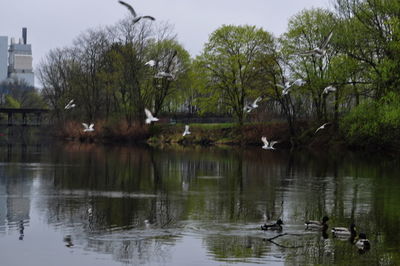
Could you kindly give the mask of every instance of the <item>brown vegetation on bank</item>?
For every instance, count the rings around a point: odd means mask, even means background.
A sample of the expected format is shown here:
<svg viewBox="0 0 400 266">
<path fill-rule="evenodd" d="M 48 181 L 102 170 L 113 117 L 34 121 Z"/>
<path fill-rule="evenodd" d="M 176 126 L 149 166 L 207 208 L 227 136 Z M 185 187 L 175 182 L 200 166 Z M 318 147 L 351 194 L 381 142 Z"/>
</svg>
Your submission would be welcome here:
<svg viewBox="0 0 400 266">
<path fill-rule="evenodd" d="M 297 133 L 297 137 L 291 136 L 287 123 L 282 122 L 268 123 L 258 123 L 246 124 L 239 128 L 236 124 L 227 123 L 217 124 L 190 124 L 190 135 L 182 136 L 185 124 L 164 124 L 158 123 L 150 125 L 146 125 L 134 124 L 130 126 L 125 122 L 111 123 L 107 123 L 103 121 L 96 121 L 93 132 L 84 132 L 82 124 L 74 121 L 68 121 L 62 126 L 60 131 L 57 131 L 57 136 L 63 139 L 84 142 L 115 143 L 148 143 L 155 146 L 166 144 L 191 145 L 262 145 L 261 138 L 263 135 L 269 140 L 274 140 L 278 141 L 274 148 L 281 149 L 289 149 L 293 147 L 309 147 L 314 149 L 323 148 L 331 146 L 346 146 L 341 137 L 336 134 L 337 130 L 333 126 L 315 133 L 316 126 L 305 122 L 297 123 L 296 127 Z"/>
<path fill-rule="evenodd" d="M 94 123 L 94 132 L 84 132 L 83 129 L 82 123 L 74 121 L 68 121 L 64 123 L 56 133 L 57 137 L 68 140 L 78 140 L 82 142 L 143 142 L 150 136 L 149 131 L 149 127 L 138 124 L 133 124 L 129 126 L 126 121 L 120 121 L 115 123 L 107 122 L 101 120 Z"/>
</svg>

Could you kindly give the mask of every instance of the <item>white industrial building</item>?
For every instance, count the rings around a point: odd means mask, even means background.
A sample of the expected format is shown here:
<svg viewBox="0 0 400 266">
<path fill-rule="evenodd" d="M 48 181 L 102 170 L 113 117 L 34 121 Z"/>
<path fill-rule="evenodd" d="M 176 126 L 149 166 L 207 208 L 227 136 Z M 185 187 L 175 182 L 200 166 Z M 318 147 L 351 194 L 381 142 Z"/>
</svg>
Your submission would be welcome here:
<svg viewBox="0 0 400 266">
<path fill-rule="evenodd" d="M 11 38 L 11 42 L 8 47 L 8 38 L 4 36 L 0 36 L 0 83 L 7 80 L 11 81 L 18 80 L 19 82 L 23 82 L 30 87 L 34 87 L 34 80 L 32 51 L 31 44 L 27 44 L 27 29 L 22 27 L 22 39 L 21 37 L 17 43 L 14 38 Z"/>
</svg>

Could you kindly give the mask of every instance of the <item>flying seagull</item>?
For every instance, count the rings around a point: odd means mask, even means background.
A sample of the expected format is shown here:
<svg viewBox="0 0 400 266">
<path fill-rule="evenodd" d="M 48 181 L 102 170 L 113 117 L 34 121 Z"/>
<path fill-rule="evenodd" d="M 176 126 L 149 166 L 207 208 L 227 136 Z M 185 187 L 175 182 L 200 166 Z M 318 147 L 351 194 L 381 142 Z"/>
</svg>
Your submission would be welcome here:
<svg viewBox="0 0 400 266">
<path fill-rule="evenodd" d="M 337 89 L 336 88 L 332 86 L 329 86 L 324 89 L 323 94 L 329 94 L 331 92 L 335 92 Z"/>
<path fill-rule="evenodd" d="M 146 15 L 148 16 L 137 16 L 136 12 L 135 11 L 132 6 L 127 3 L 122 1 L 118 1 L 119 3 L 123 5 L 127 8 L 128 8 L 128 9 L 133 16 L 134 17 L 133 22 L 135 23 L 137 22 L 143 18 L 144 19 L 149 19 L 154 21 L 155 19 L 154 17 L 150 16 Z"/>
<path fill-rule="evenodd" d="M 189 125 L 185 125 L 185 129 L 182 135 L 183 136 L 190 134 L 192 133 L 189 131 Z"/>
<path fill-rule="evenodd" d="M 261 95 L 260 97 L 256 98 L 253 103 L 249 104 L 248 104 L 242 109 L 248 113 L 252 111 L 254 109 L 258 107 L 258 104 L 257 103 L 262 100 L 262 99 Z"/>
<path fill-rule="evenodd" d="M 145 123 L 147 124 L 149 124 L 153 121 L 158 121 L 159 119 L 155 117 L 154 118 L 152 114 L 146 107 L 145 109 L 146 118 Z"/>
<path fill-rule="evenodd" d="M 328 125 L 330 125 L 329 121 L 328 123 L 325 123 L 321 126 L 315 131 L 315 135 L 319 130 L 326 129 L 324 128 Z"/>
<path fill-rule="evenodd" d="M 280 84 L 276 84 L 276 86 L 283 88 L 282 93 L 282 95 L 286 95 L 290 93 L 292 86 L 296 85 L 297 86 L 302 86 L 307 82 L 302 79 L 298 79 L 293 82 L 294 83 L 286 82 L 284 86 Z"/>
<path fill-rule="evenodd" d="M 261 139 L 264 144 L 262 147 L 264 149 L 270 150 L 274 150 L 276 148 L 272 147 L 277 143 L 279 142 L 275 141 L 270 141 L 269 143 L 266 137 L 262 137 Z"/>
<path fill-rule="evenodd" d="M 149 65 L 151 67 L 155 66 L 156 63 L 155 60 L 151 60 L 147 62 L 146 61 L 145 65 Z"/>
<path fill-rule="evenodd" d="M 317 47 L 311 50 L 303 52 L 297 53 L 300 55 L 308 56 L 309 55 L 314 55 L 318 57 L 321 57 L 325 55 L 326 53 L 326 48 L 329 42 L 333 35 L 333 31 L 331 31 L 328 36 L 321 45 L 320 47 Z"/>
<path fill-rule="evenodd" d="M 82 131 L 86 132 L 90 132 L 94 131 L 94 125 L 92 122 L 88 127 L 88 124 L 86 123 L 82 123 L 82 124 L 84 128 L 84 130 Z"/>
<path fill-rule="evenodd" d="M 76 105 L 72 102 L 74 102 L 74 99 L 73 99 L 69 101 L 67 105 L 66 105 L 64 109 L 66 110 L 74 108 Z"/>
</svg>

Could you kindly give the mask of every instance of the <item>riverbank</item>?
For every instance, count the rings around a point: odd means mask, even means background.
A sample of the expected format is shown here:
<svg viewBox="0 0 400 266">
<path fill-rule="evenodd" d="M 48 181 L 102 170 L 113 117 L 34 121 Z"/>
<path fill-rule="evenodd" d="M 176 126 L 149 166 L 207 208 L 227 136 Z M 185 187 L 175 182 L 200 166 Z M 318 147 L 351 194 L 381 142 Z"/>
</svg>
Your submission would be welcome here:
<svg viewBox="0 0 400 266">
<path fill-rule="evenodd" d="M 94 132 L 83 132 L 82 125 L 76 122 L 67 122 L 58 133 L 58 137 L 68 140 L 87 142 L 110 143 L 146 143 L 154 146 L 168 144 L 191 145 L 235 145 L 262 146 L 261 137 L 264 136 L 269 140 L 274 140 L 279 142 L 274 147 L 278 149 L 289 149 L 295 147 L 308 147 L 319 149 L 335 146 L 341 148 L 347 147 L 345 141 L 332 126 L 315 132 L 318 126 L 307 122 L 303 122 L 296 124 L 296 137 L 291 136 L 289 128 L 287 124 L 283 122 L 259 123 L 251 123 L 243 125 L 241 128 L 233 123 L 203 124 L 190 124 L 190 130 L 191 134 L 183 136 L 185 124 L 164 124 L 158 123 L 147 126 L 133 125 L 129 127 L 125 124 L 108 125 L 101 122 L 96 123 Z"/>
</svg>

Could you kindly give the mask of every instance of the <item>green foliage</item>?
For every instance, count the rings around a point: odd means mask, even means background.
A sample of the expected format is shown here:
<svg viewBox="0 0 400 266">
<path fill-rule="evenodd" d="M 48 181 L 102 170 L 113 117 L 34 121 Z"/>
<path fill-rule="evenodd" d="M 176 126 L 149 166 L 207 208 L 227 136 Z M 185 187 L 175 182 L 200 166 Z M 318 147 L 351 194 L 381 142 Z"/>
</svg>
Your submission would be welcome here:
<svg viewBox="0 0 400 266">
<path fill-rule="evenodd" d="M 344 117 L 340 125 L 349 143 L 353 145 L 362 146 L 372 145 L 377 146 L 385 146 L 389 147 L 399 144 L 398 136 L 400 135 L 400 95 L 393 93 L 387 93 L 389 94 L 378 101 L 368 100 L 356 107 L 348 114 Z"/>
<path fill-rule="evenodd" d="M 9 108 L 20 108 L 21 106 L 20 102 L 19 102 L 10 95 L 6 95 L 5 98 L 5 102 L 4 107 Z"/>
<path fill-rule="evenodd" d="M 259 64 L 264 61 L 266 55 L 274 53 L 274 40 L 271 34 L 260 28 L 248 25 L 242 26 L 224 25 L 211 34 L 208 43 L 205 44 L 203 52 L 196 60 L 196 66 L 202 79 L 198 84 L 202 86 L 200 90 L 204 98 L 200 102 L 200 107 L 205 111 L 216 111 L 223 112 L 227 111 L 233 114 L 241 125 L 243 121 L 244 113 L 243 108 L 247 101 L 252 101 L 260 94 L 253 92 L 259 91 L 262 86 L 260 69 Z"/>
</svg>

